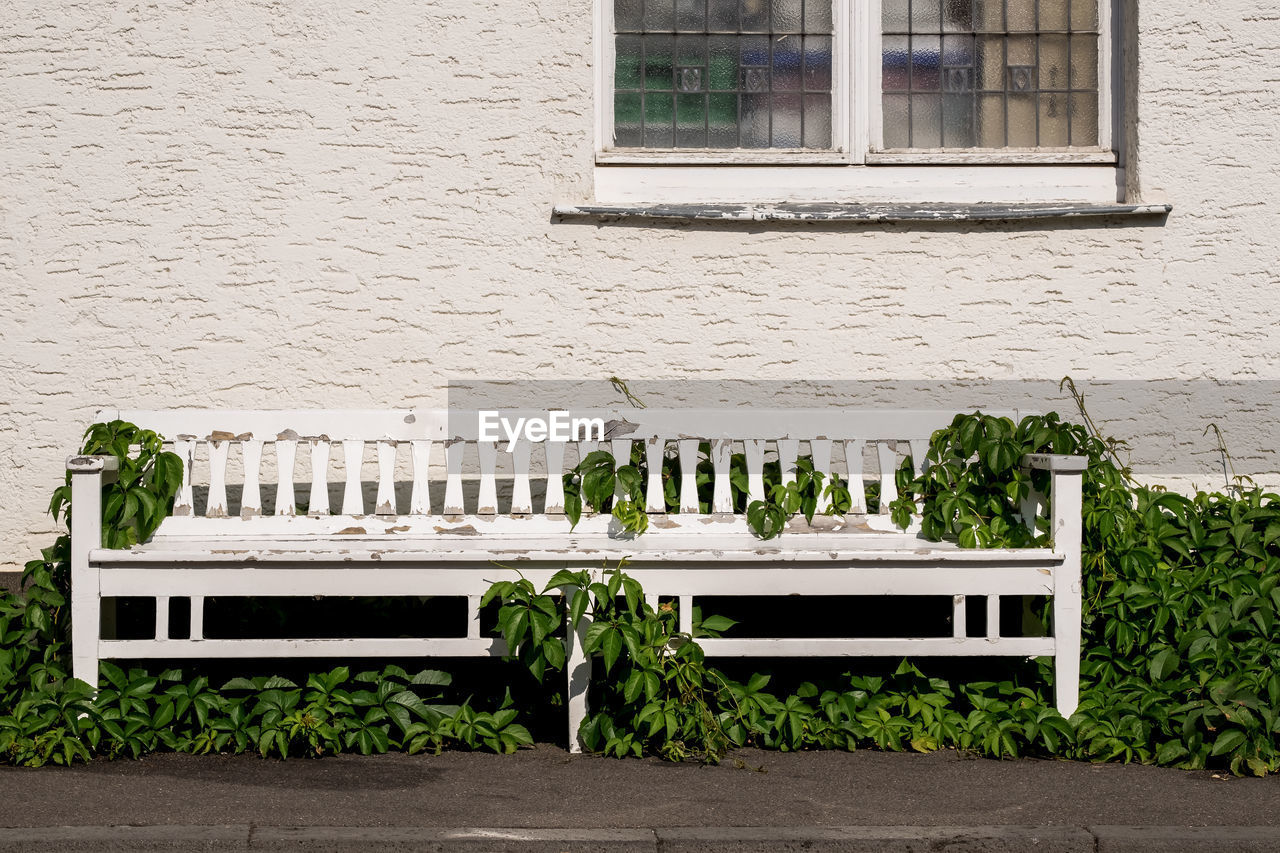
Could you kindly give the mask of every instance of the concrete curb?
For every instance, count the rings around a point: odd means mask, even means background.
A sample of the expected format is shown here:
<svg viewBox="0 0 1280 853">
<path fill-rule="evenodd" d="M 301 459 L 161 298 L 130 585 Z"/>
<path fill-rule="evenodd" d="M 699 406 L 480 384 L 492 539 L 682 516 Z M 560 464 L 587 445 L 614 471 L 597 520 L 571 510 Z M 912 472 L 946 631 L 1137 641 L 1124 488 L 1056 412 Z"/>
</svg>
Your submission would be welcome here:
<svg viewBox="0 0 1280 853">
<path fill-rule="evenodd" d="M 843 853 L 916 853 L 920 851 L 1083 853 L 1126 853 L 1214 851 L 1280 851 L 1280 827 L 1060 826 L 825 826 L 783 827 L 675 827 L 656 829 L 357 827 L 345 826 L 282 827 L 242 825 L 195 826 L 79 826 L 11 828 L 0 831 L 0 853 L 45 849 L 76 851 L 312 851 L 316 853 L 363 853 L 368 849 L 472 853 L 480 851 L 625 851 L 743 853 L 750 851 L 839 851 Z"/>
</svg>

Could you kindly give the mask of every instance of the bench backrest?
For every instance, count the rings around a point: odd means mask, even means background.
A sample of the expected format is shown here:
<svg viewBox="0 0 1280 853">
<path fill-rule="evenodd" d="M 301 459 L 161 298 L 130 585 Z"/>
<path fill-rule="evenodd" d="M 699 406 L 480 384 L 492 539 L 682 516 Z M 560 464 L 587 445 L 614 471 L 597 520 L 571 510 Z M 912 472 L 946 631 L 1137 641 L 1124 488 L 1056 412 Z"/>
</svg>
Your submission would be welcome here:
<svg viewBox="0 0 1280 853">
<path fill-rule="evenodd" d="M 810 454 L 817 470 L 849 479 L 853 513 L 867 512 L 863 479 L 879 481 L 882 513 L 896 496 L 894 472 L 909 451 L 918 470 L 933 431 L 951 424 L 955 412 L 834 409 L 810 410 L 637 410 L 574 412 L 572 417 L 603 422 L 605 441 L 543 442 L 516 441 L 500 477 L 498 459 L 506 454 L 507 440 L 480 440 L 479 413 L 440 410 L 327 411 L 188 410 L 100 411 L 101 422 L 118 418 L 158 432 L 183 460 L 184 477 L 173 515 L 192 515 L 196 512 L 195 489 L 208 487 L 203 515 L 215 518 L 228 515 L 228 478 L 239 488 L 240 516 L 261 515 L 263 484 L 275 483 L 274 514 L 296 515 L 295 485 L 309 484 L 308 515 L 431 515 L 432 470 L 444 472 L 443 515 L 563 514 L 562 474 L 593 449 L 609 449 L 617 460 L 629 458 L 635 442 L 641 442 L 650 474 L 645 490 L 647 512 L 666 513 L 661 477 L 662 455 L 677 454 L 681 463 L 680 512 L 699 513 L 696 474 L 700 443 L 709 443 L 713 486 L 712 513 L 734 512 L 730 483 L 731 453 L 745 454 L 750 500 L 763 496 L 766 457 L 779 460 L 785 481 L 797 456 Z M 362 477 L 367 446 L 376 448 L 377 491 L 370 507 L 365 498 Z M 330 483 L 341 484 L 341 505 L 330 509 Z M 412 482 L 406 501 L 397 502 L 396 480 Z M 504 418 L 547 417 L 548 412 L 502 412 Z M 509 487 L 509 498 L 500 509 L 498 481 Z M 341 475 L 330 456 L 341 445 Z M 539 507 L 534 505 L 534 485 L 544 486 Z M 1018 420 L 1017 411 L 990 412 Z M 264 448 L 271 448 L 270 465 L 264 465 Z M 479 487 L 464 490 L 464 479 Z"/>
</svg>

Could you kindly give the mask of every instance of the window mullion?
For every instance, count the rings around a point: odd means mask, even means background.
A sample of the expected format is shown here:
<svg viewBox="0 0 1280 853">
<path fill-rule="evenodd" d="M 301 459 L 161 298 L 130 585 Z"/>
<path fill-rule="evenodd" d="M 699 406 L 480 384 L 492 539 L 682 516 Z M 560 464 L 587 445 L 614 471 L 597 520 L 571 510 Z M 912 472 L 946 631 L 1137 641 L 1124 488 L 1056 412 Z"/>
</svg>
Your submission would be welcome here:
<svg viewBox="0 0 1280 853">
<path fill-rule="evenodd" d="M 1099 63 L 1097 80 L 1099 100 L 1098 133 L 1097 143 L 1099 147 L 1119 151 L 1123 149 L 1114 136 L 1113 123 L 1117 94 L 1121 89 L 1121 81 L 1116 68 L 1113 41 L 1121 30 L 1122 24 L 1118 3 L 1113 7 L 1112 0 L 1098 0 L 1098 51 Z"/>
<path fill-rule="evenodd" d="M 595 149 L 597 156 L 613 146 L 615 113 L 614 109 L 615 65 L 614 5 L 612 0 L 593 0 L 593 18 L 595 25 L 593 56 L 598 72 L 593 75 L 596 82 L 595 91 Z"/>
<path fill-rule="evenodd" d="M 840 81 L 846 88 L 840 93 L 839 104 L 844 112 L 845 143 L 853 164 L 864 164 L 869 151 L 880 135 L 880 79 L 877 61 L 880 41 L 878 23 L 881 17 L 881 0 L 836 0 L 839 17 L 838 34 L 842 36 Z"/>
</svg>

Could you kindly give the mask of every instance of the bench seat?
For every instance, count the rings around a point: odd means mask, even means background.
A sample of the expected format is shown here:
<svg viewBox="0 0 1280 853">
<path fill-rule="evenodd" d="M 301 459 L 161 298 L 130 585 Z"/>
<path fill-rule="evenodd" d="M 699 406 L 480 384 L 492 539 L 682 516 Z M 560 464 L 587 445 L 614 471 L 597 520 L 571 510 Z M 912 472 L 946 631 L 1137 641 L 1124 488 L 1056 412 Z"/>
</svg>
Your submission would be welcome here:
<svg viewBox="0 0 1280 853">
<path fill-rule="evenodd" d="M 767 564 L 771 563 L 904 564 L 1060 565 L 1065 557 L 1051 549 L 962 549 L 953 544 L 885 534 L 792 536 L 783 540 L 760 541 L 747 536 L 708 536 L 647 534 L 636 540 L 618 540 L 602 534 L 570 535 L 558 537 L 510 534 L 485 537 L 479 541 L 450 537 L 359 536 L 240 539 L 229 541 L 224 537 L 165 537 L 125 550 L 95 549 L 89 553 L 90 562 L 101 565 L 152 565 L 325 562 L 372 562 L 418 564 L 534 562 L 559 563 L 588 567 L 612 566 L 625 559 L 631 567 L 655 563 Z"/>
</svg>

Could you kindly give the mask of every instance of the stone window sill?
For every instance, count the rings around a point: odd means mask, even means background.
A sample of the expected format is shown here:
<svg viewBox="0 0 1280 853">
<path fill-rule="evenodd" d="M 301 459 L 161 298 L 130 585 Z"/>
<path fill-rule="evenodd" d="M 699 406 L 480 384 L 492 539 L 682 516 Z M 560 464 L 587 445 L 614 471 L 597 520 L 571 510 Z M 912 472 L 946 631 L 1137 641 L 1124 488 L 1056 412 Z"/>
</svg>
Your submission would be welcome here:
<svg viewBox="0 0 1280 853">
<path fill-rule="evenodd" d="M 894 223 L 926 223 L 1127 218 L 1164 219 L 1173 209 L 1169 204 L 1082 203 L 975 204 L 953 203 L 926 204 L 886 203 L 815 203 L 729 204 L 708 203 L 704 204 L 556 204 L 552 215 L 558 219 L 588 219 L 602 221 L 633 220 L 651 220 L 737 222 Z"/>
</svg>

